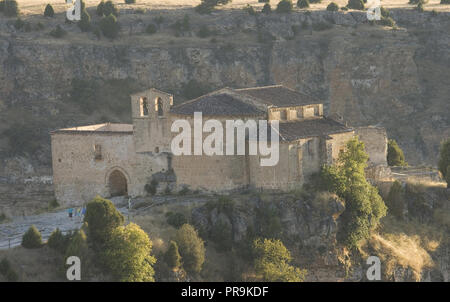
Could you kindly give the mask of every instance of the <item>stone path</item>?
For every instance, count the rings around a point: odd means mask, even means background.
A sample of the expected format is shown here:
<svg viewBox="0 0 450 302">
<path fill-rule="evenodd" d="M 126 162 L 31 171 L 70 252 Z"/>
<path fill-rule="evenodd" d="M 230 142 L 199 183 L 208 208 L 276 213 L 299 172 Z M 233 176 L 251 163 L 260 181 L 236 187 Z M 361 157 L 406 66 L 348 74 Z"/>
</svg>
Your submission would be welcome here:
<svg viewBox="0 0 450 302">
<path fill-rule="evenodd" d="M 31 225 L 35 225 L 37 229 L 41 232 L 43 240 L 46 241 L 54 230 L 58 228 L 64 233 L 68 231 L 79 229 L 82 224 L 82 217 L 73 217 L 71 220 L 68 216 L 67 208 L 61 211 L 21 217 L 13 217 L 11 222 L 0 224 L 0 249 L 6 249 L 15 247 L 21 244 L 23 234 L 26 232 Z M 119 211 L 125 216 L 129 214 L 126 208 L 119 208 Z"/>
</svg>

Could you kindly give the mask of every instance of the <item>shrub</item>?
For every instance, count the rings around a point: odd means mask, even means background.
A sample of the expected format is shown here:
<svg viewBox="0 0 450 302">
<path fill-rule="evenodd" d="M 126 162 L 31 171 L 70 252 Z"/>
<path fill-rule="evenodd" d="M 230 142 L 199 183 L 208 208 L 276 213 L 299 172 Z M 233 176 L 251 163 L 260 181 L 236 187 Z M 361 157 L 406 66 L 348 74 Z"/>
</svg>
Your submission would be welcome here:
<svg viewBox="0 0 450 302">
<path fill-rule="evenodd" d="M 307 0 L 298 0 L 297 5 L 297 7 L 302 8 L 308 8 L 309 6 L 309 1 Z"/>
<path fill-rule="evenodd" d="M 280 240 L 266 239 L 255 239 L 253 245 L 253 251 L 255 259 L 255 271 L 262 276 L 263 281 L 270 282 L 300 282 L 304 281 L 307 271 L 290 265 L 292 258 L 290 253 Z"/>
<path fill-rule="evenodd" d="M 57 227 L 51 234 L 47 242 L 47 245 L 51 248 L 57 251 L 62 254 L 66 252 L 70 239 L 71 235 L 65 236 Z"/>
<path fill-rule="evenodd" d="M 54 37 L 55 38 L 64 38 L 62 37 L 66 36 L 67 32 L 60 27 L 60 25 L 57 25 L 56 28 L 49 32 L 50 36 Z"/>
<path fill-rule="evenodd" d="M 412 4 L 418 4 L 420 3 L 425 4 L 426 0 L 409 0 L 409 2 L 407 3 Z"/>
<path fill-rule="evenodd" d="M 98 5 L 96 11 L 96 12 L 98 16 L 108 16 L 112 14 L 113 15 L 118 18 L 119 12 L 114 3 L 111 1 L 105 1 L 107 2 L 101 1 Z"/>
<path fill-rule="evenodd" d="M 33 224 L 23 236 L 22 239 L 22 246 L 25 248 L 30 248 L 28 249 L 36 248 L 40 248 L 42 245 L 42 237 L 40 233 L 34 225 Z"/>
<path fill-rule="evenodd" d="M 156 258 L 151 255 L 152 247 L 152 243 L 147 234 L 136 224 L 131 223 L 126 226 L 119 226 L 112 231 L 110 239 L 106 247 L 103 257 L 106 265 L 113 275 L 116 280 L 124 282 L 154 282 L 154 271 L 153 267 L 156 262 Z"/>
<path fill-rule="evenodd" d="M 386 199 L 386 204 L 390 213 L 396 217 L 396 218 L 401 219 L 403 218 L 404 200 L 404 191 L 400 182 L 395 180 L 391 187 L 388 195 Z"/>
<path fill-rule="evenodd" d="M 190 23 L 189 16 L 187 15 L 185 15 L 182 20 L 177 20 L 172 26 L 172 27 L 175 31 L 175 36 L 180 36 L 182 35 L 190 30 Z"/>
<path fill-rule="evenodd" d="M 184 214 L 180 213 L 176 213 L 168 212 L 166 215 L 166 222 L 170 225 L 178 229 L 183 225 L 187 223 L 187 220 Z"/>
<path fill-rule="evenodd" d="M 128 4 L 135 4 L 136 2 L 136 0 L 125 0 L 125 3 Z"/>
<path fill-rule="evenodd" d="M 54 10 L 51 4 L 47 4 L 44 11 L 44 16 L 47 17 L 53 17 L 54 15 Z"/>
<path fill-rule="evenodd" d="M 232 0 L 201 0 L 201 3 L 195 8 L 198 13 L 203 14 L 212 12 L 216 6 L 223 5 L 224 5 L 231 1 Z"/>
<path fill-rule="evenodd" d="M 75 234 L 71 235 L 71 238 L 67 240 L 68 245 L 65 252 L 65 259 L 72 256 L 75 256 L 79 258 L 81 263 L 81 270 L 85 275 L 88 270 L 90 266 L 89 255 L 89 250 L 87 241 L 87 237 L 84 232 L 84 231 L 80 229 L 75 232 Z"/>
<path fill-rule="evenodd" d="M 447 188 L 449 188 L 450 186 L 450 139 L 446 139 L 448 140 L 443 141 L 440 147 L 440 151 L 438 165 L 438 169 L 442 175 L 442 177 L 446 180 L 447 184 Z"/>
<path fill-rule="evenodd" d="M 348 11 L 348 7 L 344 6 L 344 7 L 339 8 L 343 11 Z"/>
<path fill-rule="evenodd" d="M 91 28 L 91 18 L 89 14 L 86 9 L 83 9 L 81 13 L 81 18 L 79 22 L 78 21 L 78 25 L 83 32 L 86 32 L 90 30 Z"/>
<path fill-rule="evenodd" d="M 310 0 L 309 3 L 321 3 L 321 0 Z"/>
<path fill-rule="evenodd" d="M 422 2 L 418 2 L 420 3 L 418 4 L 416 10 L 417 8 L 417 11 L 421 13 L 424 12 L 424 8 Z"/>
<path fill-rule="evenodd" d="M 364 10 L 364 2 L 361 0 L 349 0 L 347 6 L 350 9 L 360 10 Z"/>
<path fill-rule="evenodd" d="M 260 207 L 256 208 L 256 231 L 258 235 L 270 238 L 277 238 L 281 235 L 282 227 L 280 218 L 280 214 L 277 208 L 273 205 L 269 203 L 263 203 Z"/>
<path fill-rule="evenodd" d="M 326 7 L 327 11 L 337 11 L 339 10 L 339 6 L 334 2 L 331 2 L 327 7 L 327 9 Z"/>
<path fill-rule="evenodd" d="M 372 229 L 378 225 L 380 219 L 386 215 L 386 207 L 377 189 L 366 180 L 364 170 L 367 165 L 368 156 L 364 150 L 364 144 L 354 137 L 347 143 L 345 151 L 340 153 L 338 160 L 337 166 L 333 167 L 324 168 L 321 173 L 324 183 L 328 183 L 328 190 L 336 194 L 345 200 L 346 208 L 341 216 L 343 222 L 342 227 L 338 231 L 338 240 L 351 248 L 357 248 L 362 240 L 368 238 Z"/>
<path fill-rule="evenodd" d="M 255 10 L 251 5 L 248 4 L 242 9 L 250 15 L 255 16 L 257 14 Z"/>
<path fill-rule="evenodd" d="M 157 26 L 155 24 L 151 23 L 147 25 L 146 30 L 145 30 L 147 34 L 153 34 L 157 32 Z"/>
<path fill-rule="evenodd" d="M 405 160 L 403 152 L 398 145 L 395 140 L 391 139 L 388 142 L 387 159 L 388 165 L 391 166 L 406 166 L 407 164 Z"/>
<path fill-rule="evenodd" d="M 48 207 L 50 210 L 53 209 L 54 209 L 60 206 L 56 199 L 51 199 L 49 202 Z"/>
<path fill-rule="evenodd" d="M 291 12 L 293 7 L 292 2 L 291 0 L 281 0 L 277 5 L 276 12 L 279 13 L 289 13 Z"/>
<path fill-rule="evenodd" d="M 272 12 L 271 5 L 268 3 L 267 3 L 263 6 L 262 13 L 266 14 L 270 14 Z"/>
<path fill-rule="evenodd" d="M 100 21 L 100 28 L 104 36 L 108 38 L 113 39 L 117 37 L 119 33 L 120 27 L 120 26 L 115 15 L 111 14 L 109 14 L 109 15 L 105 17 L 105 15 Z"/>
<path fill-rule="evenodd" d="M 207 27 L 209 26 L 203 25 L 202 25 L 199 30 L 197 34 L 198 37 L 202 38 L 206 38 L 212 35 L 213 32 Z"/>
<path fill-rule="evenodd" d="M 3 258 L 0 262 L 0 274 L 4 276 L 8 282 L 17 282 L 19 278 L 18 279 L 18 275 L 12 268 L 9 261 L 5 258 Z"/>
<path fill-rule="evenodd" d="M 98 196 L 87 204 L 85 217 L 84 221 L 88 223 L 88 227 L 90 239 L 95 245 L 100 246 L 104 244 L 109 238 L 113 230 L 124 223 L 124 218 L 122 214 L 116 209 L 111 201 L 102 198 Z"/>
<path fill-rule="evenodd" d="M 258 3 L 268 3 L 271 1 L 269 0 L 258 0 Z"/>
<path fill-rule="evenodd" d="M 177 270 L 181 265 L 181 256 L 179 253 L 178 246 L 176 242 L 174 241 L 170 241 L 169 247 L 164 256 L 165 261 L 169 267 L 173 270 Z"/>
<path fill-rule="evenodd" d="M 152 179 L 150 183 L 145 185 L 144 188 L 147 193 L 151 195 L 155 195 L 157 192 L 157 188 L 159 183 L 158 182 L 156 179 Z"/>
<path fill-rule="evenodd" d="M 205 260 L 205 249 L 203 240 L 199 237 L 197 232 L 194 227 L 188 224 L 184 224 L 176 233 L 175 240 L 178 245 L 180 254 L 183 260 L 183 266 L 187 272 L 192 273 L 199 273 Z"/>
<path fill-rule="evenodd" d="M 2 10 L 5 16 L 10 17 L 17 17 L 19 14 L 20 13 L 17 1 L 15 0 L 5 0 L 1 3 L 3 3 L 2 8 Z"/>
<path fill-rule="evenodd" d="M 380 25 L 392 27 L 395 26 L 395 21 L 390 17 L 381 17 L 381 21 L 380 19 L 379 22 Z"/>
</svg>

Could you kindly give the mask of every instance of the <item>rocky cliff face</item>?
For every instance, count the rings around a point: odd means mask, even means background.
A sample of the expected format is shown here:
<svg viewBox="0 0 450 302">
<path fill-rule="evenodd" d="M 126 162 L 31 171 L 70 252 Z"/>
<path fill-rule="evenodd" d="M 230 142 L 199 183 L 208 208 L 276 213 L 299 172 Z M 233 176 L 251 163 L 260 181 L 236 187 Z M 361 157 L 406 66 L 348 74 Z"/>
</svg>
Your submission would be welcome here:
<svg viewBox="0 0 450 302">
<path fill-rule="evenodd" d="M 103 103 L 87 114 L 82 111 L 78 105 L 68 101 L 72 79 L 97 80 L 131 80 L 135 85 L 134 90 L 155 87 L 180 95 L 184 85 L 194 79 L 210 89 L 226 86 L 243 87 L 280 83 L 316 96 L 324 101 L 326 113 L 339 113 L 351 125 L 379 125 L 387 128 L 388 137 L 396 139 L 404 150 L 410 164 L 436 164 L 439 142 L 450 135 L 450 58 L 449 13 L 434 15 L 429 12 L 420 14 L 413 11 L 396 11 L 390 12 L 398 25 L 398 30 L 368 25 L 364 13 L 299 12 L 281 16 L 277 14 L 252 16 L 240 11 L 222 12 L 201 17 L 188 10 L 191 15 L 191 27 L 179 37 L 175 37 L 172 24 L 179 18 L 167 11 L 158 33 L 153 38 L 143 34 L 144 27 L 156 15 L 125 15 L 118 18 L 122 24 L 121 38 L 113 42 L 103 39 L 98 41 L 93 34 L 80 33 L 75 24 L 61 24 L 70 33 L 65 39 L 55 39 L 47 35 L 49 31 L 27 33 L 18 31 L 11 25 L 14 20 L 1 20 L 0 25 L 0 160 L 15 157 L 24 150 L 30 150 L 21 155 L 35 167 L 34 171 L 48 170 L 51 155 L 48 132 L 55 128 L 109 120 L 127 120 L 127 114 L 117 116 L 105 110 Z M 215 31 L 215 41 L 199 38 L 194 35 L 203 24 Z M 111 102 L 129 102 L 112 95 Z M 327 30 L 318 30 L 323 23 Z M 30 147 L 22 149 L 20 143 Z"/>
</svg>

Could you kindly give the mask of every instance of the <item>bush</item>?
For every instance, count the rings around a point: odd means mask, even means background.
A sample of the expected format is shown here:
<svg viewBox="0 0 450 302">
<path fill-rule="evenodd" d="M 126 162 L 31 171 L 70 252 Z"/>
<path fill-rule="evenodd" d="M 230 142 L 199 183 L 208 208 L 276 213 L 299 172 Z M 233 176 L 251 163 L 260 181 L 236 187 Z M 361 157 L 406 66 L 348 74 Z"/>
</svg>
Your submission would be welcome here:
<svg viewBox="0 0 450 302">
<path fill-rule="evenodd" d="M 101 1 L 98 5 L 96 11 L 97 15 L 100 16 L 108 16 L 112 14 L 113 15 L 116 17 L 118 17 L 119 11 L 116 7 L 112 1 L 105 1 L 107 2 Z"/>
<path fill-rule="evenodd" d="M 63 255 L 66 251 L 68 243 L 68 237 L 64 236 L 61 231 L 57 227 L 51 234 L 47 242 L 47 245 L 51 248 L 57 251 Z"/>
<path fill-rule="evenodd" d="M 0 223 L 2 223 L 8 219 L 9 218 L 5 215 L 7 214 L 1 213 L 0 213 Z"/>
<path fill-rule="evenodd" d="M 66 36 L 67 32 L 60 27 L 60 25 L 57 25 L 55 29 L 54 29 L 49 33 L 50 35 L 51 36 L 55 38 L 64 38 L 62 37 Z"/>
<path fill-rule="evenodd" d="M 4 276 L 8 282 L 17 282 L 19 278 L 18 279 L 18 275 L 12 268 L 9 261 L 5 258 L 3 258 L 0 262 L 0 274 Z"/>
<path fill-rule="evenodd" d="M 71 235 L 69 240 L 67 240 L 68 245 L 65 252 L 65 259 L 72 256 L 75 256 L 79 258 L 81 263 L 81 270 L 86 276 L 86 272 L 90 269 L 89 250 L 87 241 L 87 237 L 84 232 L 84 231 L 80 229 L 75 232 L 75 234 Z"/>
<path fill-rule="evenodd" d="M 20 13 L 17 1 L 15 0 L 4 0 L 2 6 L 2 10 L 5 16 L 10 17 L 17 17 L 19 14 Z"/>
<path fill-rule="evenodd" d="M 361 0 L 349 0 L 347 6 L 350 9 L 360 10 L 364 10 L 364 2 Z"/>
<path fill-rule="evenodd" d="M 145 30 L 147 34 L 153 34 L 157 32 L 157 26 L 155 24 L 151 23 L 147 25 L 146 30 Z"/>
<path fill-rule="evenodd" d="M 44 16 L 47 17 L 53 17 L 54 15 L 54 10 L 51 4 L 47 4 L 44 11 Z"/>
<path fill-rule="evenodd" d="M 181 256 L 180 256 L 177 243 L 174 241 L 170 241 L 169 247 L 164 256 L 165 261 L 169 267 L 173 270 L 176 270 L 181 267 Z"/>
<path fill-rule="evenodd" d="M 331 2 L 327 7 L 327 9 L 326 7 L 327 11 L 337 11 L 339 10 L 339 6 L 334 2 Z"/>
<path fill-rule="evenodd" d="M 380 19 L 378 22 L 380 25 L 392 27 L 395 26 L 395 21 L 390 17 L 381 17 L 381 21 Z"/>
<path fill-rule="evenodd" d="M 421 13 L 424 12 L 424 8 L 422 2 L 418 2 L 420 3 L 418 4 L 416 10 L 417 8 L 417 11 Z"/>
<path fill-rule="evenodd" d="M 187 15 L 185 15 L 182 20 L 177 20 L 172 26 L 175 32 L 175 36 L 181 36 L 186 32 L 190 31 L 190 23 L 189 16 Z"/>
<path fill-rule="evenodd" d="M 124 282 L 154 282 L 154 271 L 153 267 L 156 262 L 156 258 L 151 255 L 152 247 L 152 243 L 147 234 L 136 224 L 131 223 L 126 226 L 122 226 L 115 228 L 112 232 L 103 256 L 104 261 L 109 270 L 113 275 L 116 280 Z"/>
<path fill-rule="evenodd" d="M 279 13 L 289 13 L 291 12 L 293 7 L 292 2 L 291 0 L 281 0 L 277 5 L 276 12 Z"/>
<path fill-rule="evenodd" d="M 97 247 L 101 247 L 109 238 L 113 230 L 124 223 L 124 218 L 122 214 L 117 210 L 111 201 L 102 198 L 98 196 L 87 204 L 85 217 L 84 221 L 88 223 L 88 227 L 90 239 Z"/>
<path fill-rule="evenodd" d="M 81 18 L 79 22 L 78 21 L 78 25 L 83 32 L 86 32 L 90 30 L 91 28 L 91 18 L 89 14 L 86 9 L 83 9 L 81 13 Z"/>
<path fill-rule="evenodd" d="M 135 4 L 136 2 L 136 0 L 125 0 L 125 3 L 128 4 Z"/>
<path fill-rule="evenodd" d="M 180 254 L 183 260 L 183 266 L 186 271 L 190 273 L 199 273 L 205 260 L 205 249 L 203 240 L 199 237 L 197 232 L 194 227 L 188 224 L 184 224 L 176 233 L 175 240 L 178 245 Z"/>
<path fill-rule="evenodd" d="M 269 0 L 258 0 L 258 3 L 268 3 L 271 1 Z"/>
<path fill-rule="evenodd" d="M 52 199 L 49 201 L 48 208 L 50 210 L 54 209 L 60 206 L 56 199 Z"/>
<path fill-rule="evenodd" d="M 266 14 L 270 14 L 272 12 L 271 5 L 268 3 L 267 3 L 263 6 L 262 13 Z"/>
<path fill-rule="evenodd" d="M 195 8 L 196 11 L 201 14 L 209 13 L 213 11 L 216 6 L 220 5 L 224 5 L 231 1 L 232 0 L 201 0 L 201 3 L 197 6 Z"/>
<path fill-rule="evenodd" d="M 438 165 L 438 169 L 442 175 L 442 177 L 446 180 L 447 184 L 447 188 L 449 188 L 450 186 L 450 139 L 446 139 L 448 140 L 443 141 L 440 147 L 440 151 Z"/>
<path fill-rule="evenodd" d="M 309 3 L 321 3 L 321 0 L 310 0 Z"/>
<path fill-rule="evenodd" d="M 388 142 L 387 159 L 388 165 L 391 166 L 406 166 L 407 164 L 405 160 L 403 152 L 398 145 L 395 140 L 391 139 Z"/>
<path fill-rule="evenodd" d="M 166 222 L 170 225 L 178 229 L 187 222 L 187 220 L 184 214 L 180 213 L 176 213 L 168 212 L 166 215 Z"/>
<path fill-rule="evenodd" d="M 307 0 L 298 0 L 297 5 L 297 7 L 302 8 L 308 8 L 309 6 L 309 1 Z"/>
<path fill-rule="evenodd" d="M 145 185 L 144 188 L 147 193 L 151 195 L 155 195 L 157 193 L 158 181 L 154 179 L 152 179 L 150 183 Z"/>
<path fill-rule="evenodd" d="M 22 239 L 22 243 L 21 245 L 25 248 L 33 249 L 34 248 L 40 248 L 42 245 L 42 237 L 40 233 L 34 225 L 33 224 L 23 236 Z"/>
<path fill-rule="evenodd" d="M 199 30 L 197 34 L 198 37 L 202 38 L 206 38 L 212 35 L 214 33 L 207 27 L 209 26 L 203 25 L 202 25 Z"/>
<path fill-rule="evenodd" d="M 404 190 L 402 187 L 401 183 L 398 181 L 394 181 L 394 182 L 391 187 L 388 195 L 386 199 L 386 204 L 390 213 L 396 217 L 396 218 L 401 219 L 403 218 L 404 200 Z"/>
<path fill-rule="evenodd" d="M 253 251 L 255 259 L 255 263 L 254 264 L 256 273 L 262 276 L 263 281 L 270 282 L 300 282 L 304 281 L 307 271 L 290 265 L 292 258 L 290 253 L 280 240 L 266 239 L 255 239 L 253 245 Z"/>
<path fill-rule="evenodd" d="M 108 38 L 113 39 L 117 37 L 119 33 L 120 27 L 120 26 L 115 15 L 111 14 L 109 14 L 109 15 L 105 17 L 105 15 L 100 21 L 100 28 L 104 36 Z"/>
<path fill-rule="evenodd" d="M 242 9 L 250 15 L 255 16 L 257 14 L 255 10 L 251 5 L 248 4 Z"/>
<path fill-rule="evenodd" d="M 342 226 L 338 231 L 338 240 L 351 248 L 357 248 L 362 240 L 368 238 L 372 229 L 378 225 L 380 219 L 386 215 L 386 207 L 377 189 L 366 180 L 364 170 L 367 166 L 368 155 L 364 152 L 364 144 L 354 137 L 347 143 L 345 151 L 340 153 L 337 165 L 333 167 L 327 167 L 323 168 L 321 174 L 324 184 L 328 184 L 328 190 L 335 193 L 345 201 L 346 208 L 341 216 L 342 222 Z"/>
</svg>

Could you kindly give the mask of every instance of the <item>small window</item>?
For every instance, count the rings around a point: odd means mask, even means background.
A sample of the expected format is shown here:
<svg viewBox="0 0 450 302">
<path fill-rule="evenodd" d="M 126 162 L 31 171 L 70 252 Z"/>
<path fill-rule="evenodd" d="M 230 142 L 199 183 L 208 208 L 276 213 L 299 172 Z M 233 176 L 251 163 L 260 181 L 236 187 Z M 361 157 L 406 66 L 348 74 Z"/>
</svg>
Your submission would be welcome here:
<svg viewBox="0 0 450 302">
<path fill-rule="evenodd" d="M 297 117 L 299 118 L 303 118 L 303 109 L 301 108 L 297 110 Z"/>
<path fill-rule="evenodd" d="M 163 116 L 164 112 L 163 114 L 163 103 L 161 98 L 159 97 L 155 99 L 155 111 L 157 111 L 158 115 L 159 116 Z"/>
<path fill-rule="evenodd" d="M 102 158 L 102 154 L 101 145 L 97 144 L 95 144 L 94 147 L 94 156 L 95 160 L 101 160 Z"/>
<path fill-rule="evenodd" d="M 146 97 L 141 97 L 140 102 L 140 112 L 141 116 L 148 116 L 148 102 Z"/>
<path fill-rule="evenodd" d="M 155 147 L 155 153 L 159 153 L 159 147 Z"/>
</svg>

